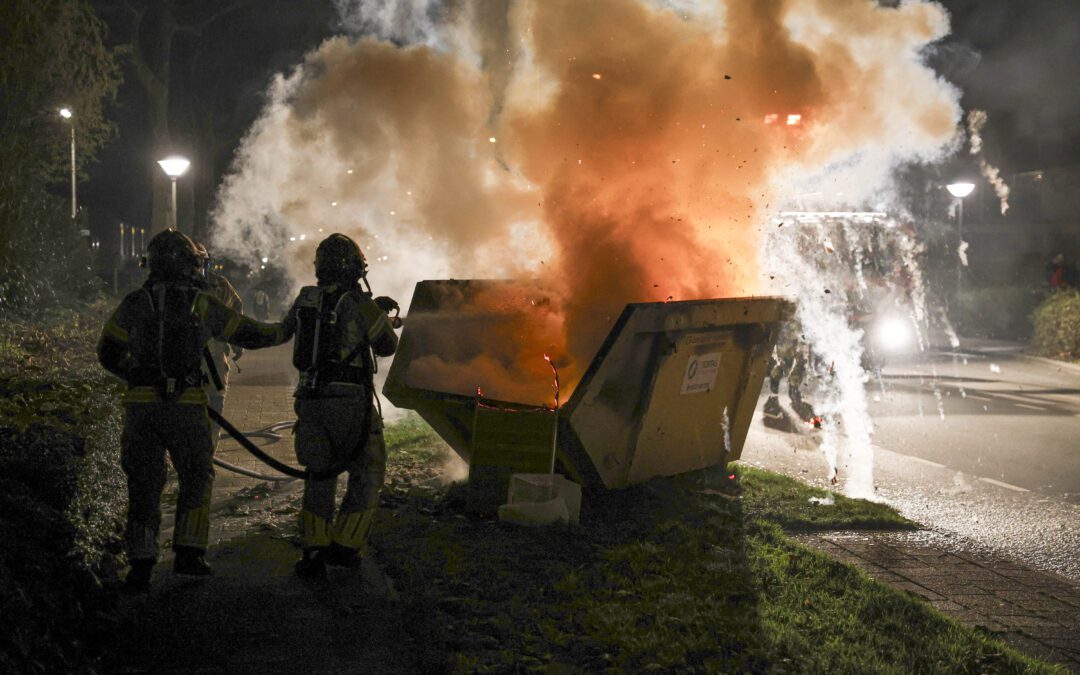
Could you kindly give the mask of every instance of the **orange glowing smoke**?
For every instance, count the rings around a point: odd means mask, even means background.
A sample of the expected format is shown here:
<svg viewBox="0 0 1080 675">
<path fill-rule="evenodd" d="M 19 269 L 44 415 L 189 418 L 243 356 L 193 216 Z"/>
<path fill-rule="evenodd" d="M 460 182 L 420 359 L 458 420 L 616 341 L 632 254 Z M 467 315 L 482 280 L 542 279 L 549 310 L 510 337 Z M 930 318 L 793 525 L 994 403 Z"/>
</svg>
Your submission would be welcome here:
<svg viewBox="0 0 1080 675">
<path fill-rule="evenodd" d="M 551 290 L 549 307 L 516 306 L 521 328 L 538 323 L 546 329 L 508 331 L 498 352 L 473 353 L 463 347 L 434 352 L 425 366 L 442 388 L 468 393 L 497 386 L 496 381 L 548 380 L 543 354 L 552 354 L 570 391 L 626 302 L 697 299 L 764 292 L 759 257 L 761 230 L 789 193 L 790 179 L 820 176 L 825 168 L 880 156 L 882 167 L 898 158 L 930 156 L 949 140 L 959 116 L 955 93 L 924 66 L 918 51 L 947 32 L 947 18 L 939 5 L 915 0 L 890 9 L 873 0 L 702 0 L 694 14 L 635 0 L 494 0 L 445 5 L 438 45 L 401 47 L 371 38 L 331 40 L 309 56 L 300 72 L 276 82 L 270 107 L 252 131 L 220 196 L 215 244 L 240 257 L 265 250 L 284 258 L 300 284 L 310 280 L 310 252 L 281 248 L 289 234 L 328 226 L 355 236 L 374 255 L 372 282 L 378 291 L 407 297 L 415 280 L 426 278 L 538 278 Z M 505 299 L 487 298 L 478 313 L 509 308 Z M 883 176 L 858 165 L 858 174 L 873 188 Z"/>
<path fill-rule="evenodd" d="M 443 289 L 442 310 L 409 315 L 411 350 L 424 355 L 411 360 L 404 379 L 412 387 L 469 395 L 474 392 L 480 397 L 553 407 L 557 396 L 564 402 L 566 393 L 553 386 L 557 360 L 567 360 L 560 344 L 564 336 L 563 316 L 550 290 L 535 282 L 510 282 L 489 285 L 465 298 L 453 295 L 463 290 L 454 288 Z M 569 375 L 576 384 L 582 373 L 575 365 L 560 373 L 563 380 Z"/>
</svg>

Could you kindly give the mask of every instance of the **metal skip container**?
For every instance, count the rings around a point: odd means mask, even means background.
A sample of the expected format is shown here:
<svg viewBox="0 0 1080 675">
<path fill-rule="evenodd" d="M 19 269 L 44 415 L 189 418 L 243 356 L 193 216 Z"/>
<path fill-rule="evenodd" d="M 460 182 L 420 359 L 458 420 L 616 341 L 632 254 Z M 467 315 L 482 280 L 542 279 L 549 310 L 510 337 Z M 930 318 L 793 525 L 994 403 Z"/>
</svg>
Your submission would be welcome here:
<svg viewBox="0 0 1080 675">
<path fill-rule="evenodd" d="M 470 466 L 470 482 L 485 482 L 494 488 L 496 502 L 504 495 L 511 473 L 548 472 L 553 451 L 557 470 L 587 488 L 620 488 L 661 476 L 669 476 L 727 463 L 739 459 L 780 326 L 793 310 L 790 302 L 774 296 L 626 304 L 566 401 L 557 410 L 483 397 L 473 388 L 432 377 L 428 367 L 434 354 L 467 346 L 469 359 L 485 353 L 484 340 L 505 340 L 514 334 L 516 316 L 496 303 L 478 311 L 475 298 L 484 293 L 519 282 L 468 280 L 421 281 L 416 286 L 398 349 L 382 391 L 395 406 L 415 410 Z"/>
</svg>

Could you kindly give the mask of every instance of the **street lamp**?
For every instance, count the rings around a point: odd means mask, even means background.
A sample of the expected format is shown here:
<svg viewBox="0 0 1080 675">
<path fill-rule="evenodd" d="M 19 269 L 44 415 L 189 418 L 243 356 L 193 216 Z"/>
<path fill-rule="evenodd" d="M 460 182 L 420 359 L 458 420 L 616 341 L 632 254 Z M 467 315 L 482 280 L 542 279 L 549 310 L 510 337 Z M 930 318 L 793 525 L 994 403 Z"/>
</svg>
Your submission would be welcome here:
<svg viewBox="0 0 1080 675">
<path fill-rule="evenodd" d="M 958 216 L 958 233 L 959 237 L 958 250 L 957 291 L 958 297 L 961 290 L 962 284 L 962 271 L 964 263 L 961 253 L 964 249 L 963 220 L 963 212 L 964 198 L 971 194 L 975 187 L 974 183 L 966 182 L 957 182 L 946 185 L 946 190 L 957 200 Z"/>
<path fill-rule="evenodd" d="M 178 229 L 177 220 L 177 207 L 176 184 L 177 179 L 187 171 L 190 165 L 190 161 L 184 157 L 178 156 L 171 156 L 157 162 L 171 180 L 171 205 L 172 219 L 171 224 L 174 229 Z"/>
<path fill-rule="evenodd" d="M 72 120 L 73 116 L 71 109 L 67 107 L 63 107 L 58 111 L 60 116 L 69 122 L 71 134 L 71 217 L 74 222 L 77 213 L 76 190 L 76 145 L 74 123 Z"/>
</svg>

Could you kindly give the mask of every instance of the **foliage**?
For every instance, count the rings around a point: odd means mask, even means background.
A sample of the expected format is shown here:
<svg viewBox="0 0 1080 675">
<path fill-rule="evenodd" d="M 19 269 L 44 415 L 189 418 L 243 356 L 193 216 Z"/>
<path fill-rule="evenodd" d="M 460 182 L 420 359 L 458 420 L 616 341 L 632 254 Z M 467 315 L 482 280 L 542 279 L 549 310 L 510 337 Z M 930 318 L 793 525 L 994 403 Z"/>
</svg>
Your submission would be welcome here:
<svg viewBox="0 0 1080 675">
<path fill-rule="evenodd" d="M 101 314 L 81 315 L 60 314 L 44 325 L 3 322 L 0 343 L 0 535 L 5 543 L 0 549 L 0 672 L 68 672 L 86 667 L 91 643 L 107 644 L 116 625 L 113 597 L 102 584 L 114 578 L 119 565 L 119 538 L 124 501 L 123 478 L 118 466 L 120 415 L 114 400 L 112 383 L 93 362 L 93 346 Z"/>
<path fill-rule="evenodd" d="M 1080 362 L 1080 289 L 1052 292 L 1035 310 L 1032 316 L 1034 331 L 1032 342 L 1032 349 L 1035 354 L 1068 361 Z"/>
<path fill-rule="evenodd" d="M 401 595 L 402 622 L 420 651 L 416 657 L 427 669 L 466 672 L 551 671 L 588 672 L 1051 672 L 999 643 L 943 617 L 917 599 L 877 583 L 859 571 L 794 543 L 777 524 L 799 528 L 913 526 L 885 506 L 834 496 L 835 507 L 808 507 L 808 497 L 827 494 L 782 476 L 740 467 L 734 480 L 726 471 L 710 470 L 623 489 L 587 494 L 579 526 L 518 528 L 467 515 L 461 483 L 433 494 L 386 492 L 372 541 Z M 404 463 L 415 480 L 437 476 L 437 453 L 423 470 L 414 419 L 406 429 L 395 433 L 402 442 L 390 450 L 389 473 L 400 475 Z"/>
<path fill-rule="evenodd" d="M 999 286 L 995 287 L 968 287 L 962 292 L 950 314 L 955 322 L 958 333 L 965 336 L 998 339 L 1026 339 L 1031 333 L 1032 328 L 1029 319 L 1030 308 L 1041 300 L 1043 291 L 1021 286 Z"/>
<path fill-rule="evenodd" d="M 104 114 L 104 106 L 114 97 L 119 83 L 119 69 L 112 52 L 104 46 L 104 26 L 86 0 L 7 0 L 0 4 L 0 166 L 5 167 L 0 174 L 0 315 L 31 308 L 54 305 L 69 298 L 85 298 L 93 287 L 89 251 L 77 232 L 84 222 L 72 223 L 68 199 L 50 194 L 49 186 L 66 186 L 70 169 L 71 124 L 76 137 L 77 166 L 84 167 L 113 131 Z M 57 111 L 65 105 L 74 113 L 69 121 L 62 120 Z"/>
</svg>

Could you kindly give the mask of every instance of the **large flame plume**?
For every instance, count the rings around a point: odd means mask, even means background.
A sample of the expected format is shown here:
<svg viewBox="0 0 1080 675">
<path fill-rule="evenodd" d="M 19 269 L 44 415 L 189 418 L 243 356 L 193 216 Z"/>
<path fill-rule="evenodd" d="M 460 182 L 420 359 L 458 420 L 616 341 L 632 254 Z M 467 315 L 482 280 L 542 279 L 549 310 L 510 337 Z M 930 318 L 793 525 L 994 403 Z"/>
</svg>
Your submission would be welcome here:
<svg viewBox="0 0 1080 675">
<path fill-rule="evenodd" d="M 956 92 L 925 66 L 920 52 L 947 32 L 947 13 L 937 4 L 912 0 L 891 8 L 872 0 L 647 1 L 643 0 L 494 0 L 483 2 L 342 2 L 346 23 L 365 33 L 329 39 L 291 73 L 275 79 L 265 111 L 242 145 L 214 216 L 216 248 L 257 265 L 261 256 L 287 268 L 299 284 L 310 283 L 314 245 L 334 230 L 357 238 L 370 258 L 374 290 L 407 299 L 414 281 L 424 278 L 539 278 L 550 291 L 556 317 L 544 319 L 548 334 L 533 334 L 489 359 L 503 370 L 462 369 L 462 382 L 446 381 L 459 390 L 496 389 L 508 373 L 536 372 L 538 392 L 547 391 L 543 353 L 552 353 L 570 390 L 625 303 L 764 293 L 777 273 L 760 254 L 769 215 L 801 189 L 834 190 L 851 200 L 878 194 L 896 162 L 936 156 L 954 137 L 959 111 Z"/>
</svg>

